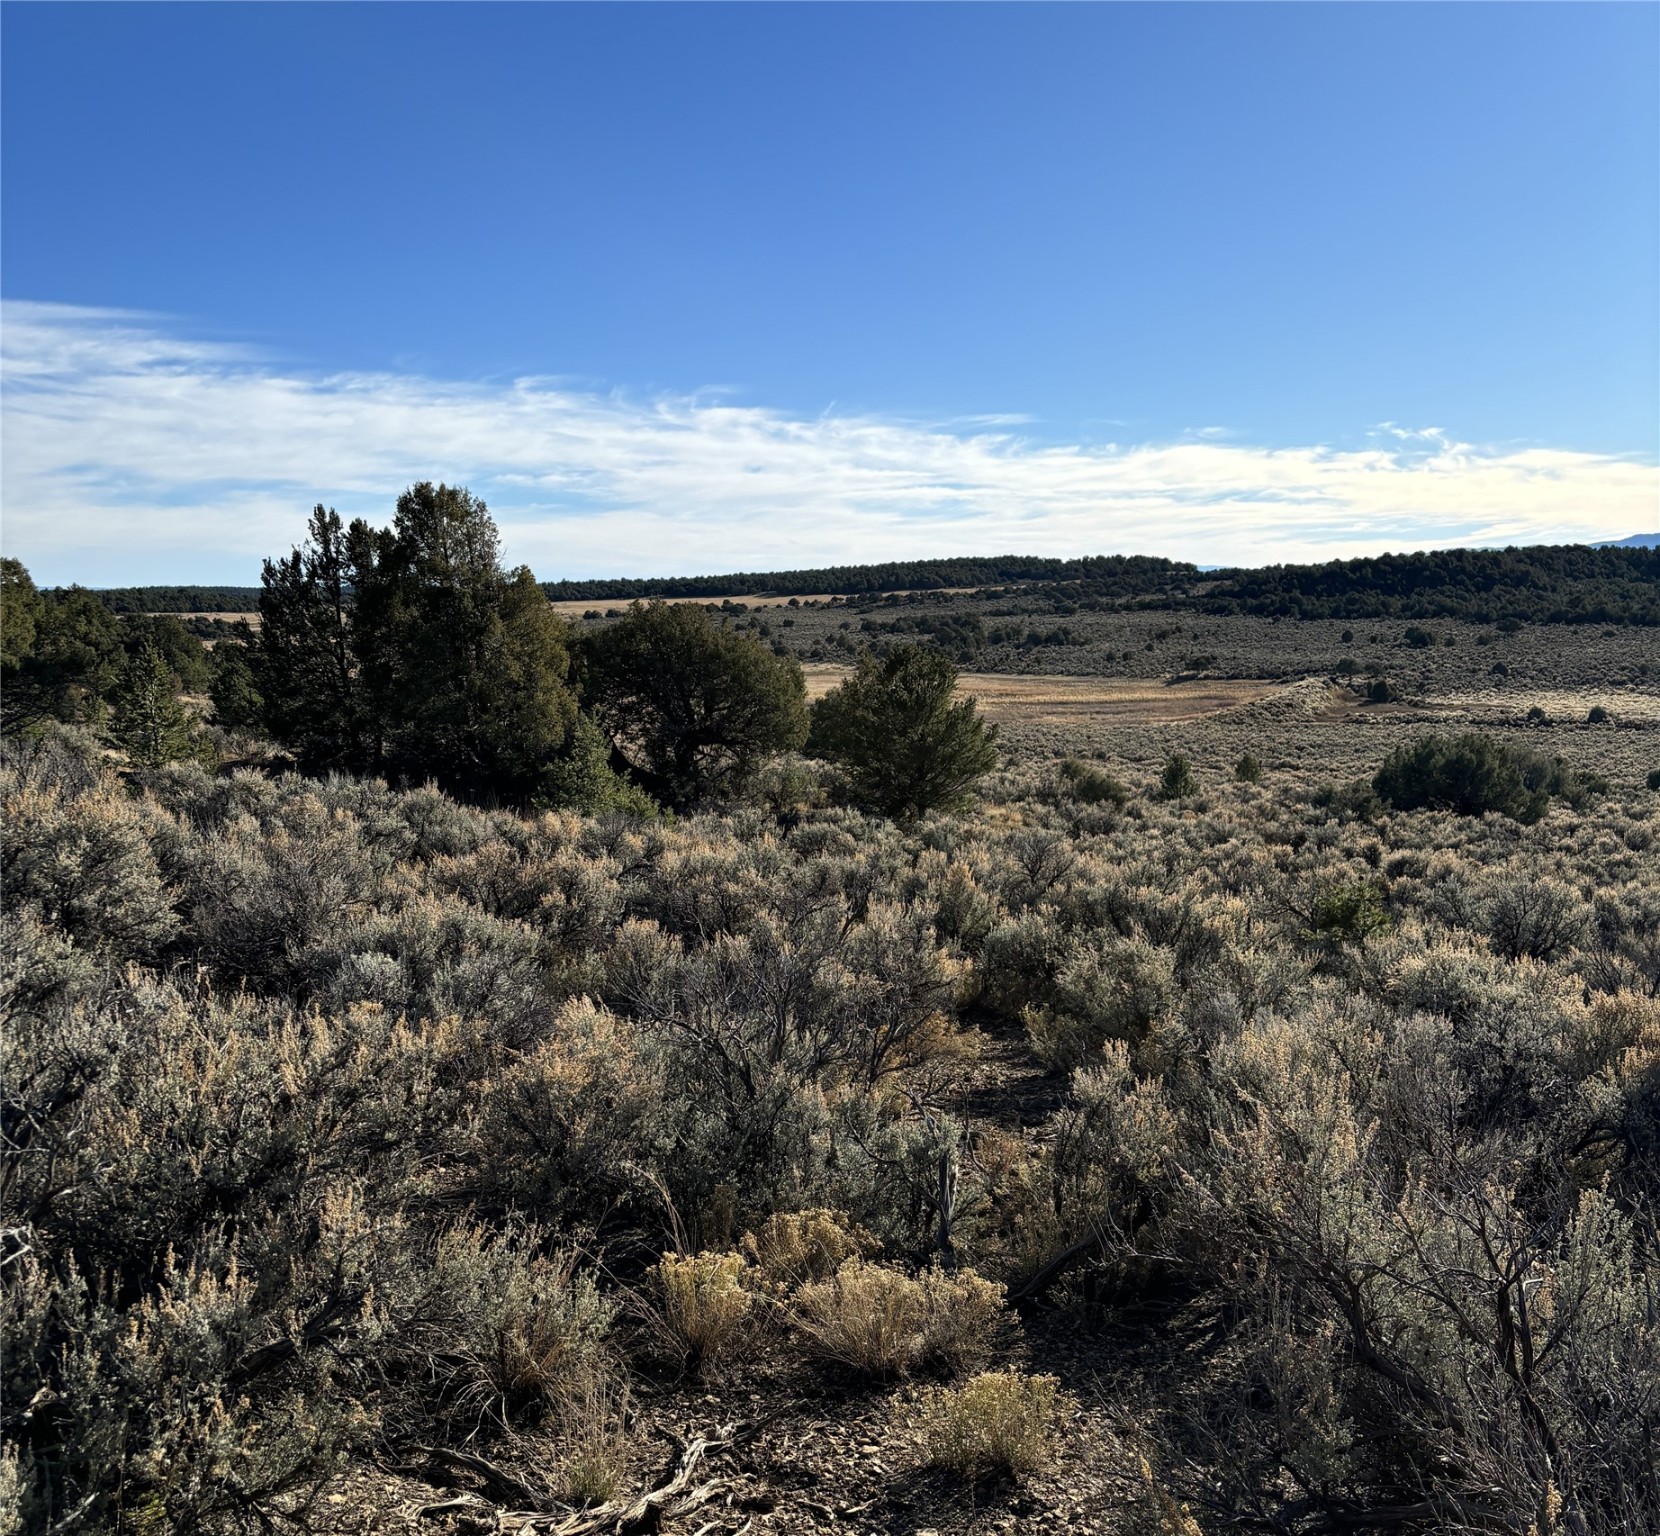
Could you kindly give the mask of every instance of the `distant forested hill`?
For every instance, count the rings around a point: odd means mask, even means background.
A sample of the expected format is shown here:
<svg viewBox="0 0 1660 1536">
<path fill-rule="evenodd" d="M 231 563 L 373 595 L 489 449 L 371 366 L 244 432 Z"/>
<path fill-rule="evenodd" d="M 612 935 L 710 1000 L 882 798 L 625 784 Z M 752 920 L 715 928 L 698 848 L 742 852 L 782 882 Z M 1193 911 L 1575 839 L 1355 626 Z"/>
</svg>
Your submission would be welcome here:
<svg viewBox="0 0 1660 1536">
<path fill-rule="evenodd" d="M 1156 591 L 1193 580 L 1199 573 L 1191 564 L 1144 556 L 1112 556 L 1065 559 L 1011 555 L 998 557 L 966 557 L 770 572 L 747 572 L 689 577 L 563 581 L 544 584 L 549 597 L 555 600 L 613 600 L 651 597 L 688 598 L 764 595 L 846 595 L 1004 585 L 1015 583 L 1085 581 L 1128 594 Z"/>
<path fill-rule="evenodd" d="M 547 582 L 544 589 L 553 600 L 603 602 L 655 597 L 670 599 L 828 594 L 859 598 L 901 591 L 1020 587 L 1031 600 L 1072 607 L 1137 606 L 1291 618 L 1450 618 L 1476 622 L 1586 623 L 1660 625 L 1660 549 L 1623 544 L 1452 550 L 1383 556 L 1320 564 L 1203 571 L 1191 564 L 1142 555 L 1061 559 L 1030 556 L 970 557 L 688 577 L 630 578 Z M 259 588 L 181 585 L 106 589 L 97 594 L 114 612 L 238 613 L 257 608 Z"/>
<path fill-rule="evenodd" d="M 1489 623 L 1507 619 L 1538 623 L 1600 623 L 1660 625 L 1660 549 L 1567 545 L 1491 550 L 1453 550 L 1377 557 L 1309 566 L 1281 566 L 1216 573 L 1216 584 L 1196 600 L 1202 611 L 1308 618 L 1452 618 Z"/>
<path fill-rule="evenodd" d="M 177 585 L 99 589 L 96 595 L 116 613 L 248 613 L 258 608 L 259 586 L 213 586 Z"/>
</svg>

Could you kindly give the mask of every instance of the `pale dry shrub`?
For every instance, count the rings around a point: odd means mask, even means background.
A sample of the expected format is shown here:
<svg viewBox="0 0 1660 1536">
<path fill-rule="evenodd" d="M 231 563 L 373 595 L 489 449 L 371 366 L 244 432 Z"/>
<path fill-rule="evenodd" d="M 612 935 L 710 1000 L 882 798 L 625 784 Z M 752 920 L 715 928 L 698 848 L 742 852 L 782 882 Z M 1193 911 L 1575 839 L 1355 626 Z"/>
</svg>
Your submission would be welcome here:
<svg viewBox="0 0 1660 1536">
<path fill-rule="evenodd" d="M 1096 944 L 1075 954 L 1060 968 L 1055 980 L 1055 1000 L 1052 1008 L 1029 1008 L 1022 1014 L 1034 1051 L 1051 1068 L 1075 1068 L 1113 1039 L 1138 1044 L 1172 1014 L 1179 997 L 1173 953 L 1142 938 L 1103 936 Z"/>
<path fill-rule="evenodd" d="M 348 811 L 330 807 L 311 788 L 283 799 L 269 823 L 243 815 L 181 847 L 175 873 L 196 952 L 224 979 L 270 992 L 304 991 L 313 980 L 320 956 L 337 942 L 356 914 L 374 904 L 384 872 L 384 859 L 364 844 L 358 822 Z"/>
<path fill-rule="evenodd" d="M 441 1237 L 434 1265 L 434 1280 L 443 1313 L 434 1350 L 443 1367 L 442 1398 L 452 1417 L 508 1423 L 519 1417 L 541 1413 L 593 1379 L 605 1366 L 604 1342 L 615 1308 L 601 1297 L 590 1276 L 579 1269 L 577 1255 L 567 1250 L 545 1255 L 536 1251 L 537 1233 L 491 1235 L 468 1224 L 452 1229 Z"/>
<path fill-rule="evenodd" d="M 20 1536 L 24 1529 L 24 1481 L 20 1470 L 18 1454 L 14 1446 L 0 1447 L 0 1536 Z"/>
<path fill-rule="evenodd" d="M 924 884 L 935 904 L 937 929 L 942 937 L 954 941 L 968 951 L 977 950 L 999 918 L 996 900 L 981 888 L 972 865 L 963 860 L 949 860 L 940 850 L 927 850 L 917 861 L 916 878 Z"/>
<path fill-rule="evenodd" d="M 161 948 L 180 926 L 150 841 L 170 819 L 153 804 L 130 799 L 112 779 L 100 781 L 95 788 L 78 796 L 51 782 L 30 782 L 9 768 L 0 779 L 0 821 L 6 832 L 0 851 L 0 898 L 9 914 L 30 915 L 86 949 L 102 950 L 117 959 L 144 959 Z"/>
<path fill-rule="evenodd" d="M 655 1332 L 666 1348 L 691 1373 L 704 1376 L 740 1344 L 751 1318 L 755 1298 L 744 1286 L 746 1263 L 741 1253 L 703 1252 L 685 1255 L 664 1253 L 652 1276 L 653 1307 L 650 1316 Z"/>
<path fill-rule="evenodd" d="M 1073 1101 L 1055 1116 L 1053 1138 L 1040 1155 L 1040 1169 L 1047 1175 L 1040 1204 L 1057 1220 L 1056 1246 L 1091 1232 L 1129 1236 L 1145 1222 L 1170 1179 L 1172 1160 L 1180 1144 L 1181 1126 L 1164 1084 L 1156 1078 L 1139 1077 L 1132 1071 L 1128 1048 L 1120 1042 L 1108 1042 L 1093 1067 L 1081 1069 L 1072 1077 Z"/>
<path fill-rule="evenodd" d="M 829 1279 L 802 1286 L 794 1301 L 795 1320 L 812 1355 L 869 1376 L 887 1379 L 927 1366 L 953 1375 L 987 1358 L 1006 1323 L 1002 1287 L 967 1270 L 953 1276 L 933 1269 L 914 1279 L 889 1267 L 850 1257 Z"/>
<path fill-rule="evenodd" d="M 663 1060 L 633 1023 L 581 998 L 566 1002 L 555 1017 L 549 1033 L 483 1089 L 476 1138 L 483 1183 L 489 1190 L 542 1211 L 591 1210 L 623 1197 L 631 1187 L 630 1167 L 648 1164 L 667 1149 L 671 1129 L 663 1112 L 666 1090 Z"/>
<path fill-rule="evenodd" d="M 1579 943 L 1588 926 L 1591 914 L 1577 891 L 1560 880 L 1523 873 L 1501 884 L 1491 899 L 1487 915 L 1487 928 L 1494 951 L 1512 962 L 1524 957 L 1548 961 Z"/>
<path fill-rule="evenodd" d="M 919 1412 L 921 1437 L 927 1463 L 969 1481 L 993 1472 L 1019 1476 L 1040 1470 L 1053 1459 L 1058 1383 L 1054 1376 L 1028 1374 L 1012 1369 L 979 1374 L 961 1387 L 933 1389 L 923 1396 Z"/>
<path fill-rule="evenodd" d="M 0 1345 L 6 1360 L 8 1405 L 47 1407 L 51 1439 L 11 1464 L 21 1486 L 5 1491 L 12 1515 L 25 1531 L 89 1529 L 195 1533 L 270 1528 L 279 1509 L 302 1508 L 352 1451 L 366 1447 L 373 1420 L 346 1381 L 351 1362 L 250 1346 L 271 1334 L 255 1280 L 231 1255 L 182 1263 L 169 1253 L 160 1284 L 123 1311 L 102 1304 L 74 1271 L 58 1282 L 28 1253 L 8 1267 L 0 1296 Z M 283 1363 L 271 1371 L 249 1368 L 273 1357 Z"/>
<path fill-rule="evenodd" d="M 742 1238 L 741 1249 L 754 1264 L 763 1287 L 775 1293 L 786 1293 L 808 1283 L 821 1282 L 832 1276 L 846 1259 L 871 1257 L 881 1246 L 868 1232 L 849 1222 L 843 1213 L 817 1208 L 775 1214 Z"/>
</svg>

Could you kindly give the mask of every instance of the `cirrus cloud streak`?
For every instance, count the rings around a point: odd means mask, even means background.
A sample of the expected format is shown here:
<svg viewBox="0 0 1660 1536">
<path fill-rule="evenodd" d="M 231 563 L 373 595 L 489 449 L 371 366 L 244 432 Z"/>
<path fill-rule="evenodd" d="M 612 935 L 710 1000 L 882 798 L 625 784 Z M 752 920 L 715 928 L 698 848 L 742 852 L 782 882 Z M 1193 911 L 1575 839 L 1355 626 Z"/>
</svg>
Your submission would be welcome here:
<svg viewBox="0 0 1660 1536">
<path fill-rule="evenodd" d="M 384 520 L 398 491 L 417 478 L 466 483 L 490 500 L 510 554 L 546 577 L 760 569 L 957 553 L 1156 553 L 1208 563 L 1266 563 L 1448 545 L 1572 541 L 1616 537 L 1653 525 L 1660 471 L 1642 459 L 1543 447 L 1475 448 L 1437 431 L 1382 426 L 1359 448 L 1251 446 L 1207 429 L 1174 443 L 1053 444 L 1023 434 L 1017 416 L 935 424 L 863 415 L 794 416 L 710 394 L 635 399 L 533 378 L 488 385 L 385 373 L 318 374 L 276 366 L 245 349 L 184 339 L 144 316 L 11 301 L 3 307 L 0 489 L 6 546 L 47 581 L 253 580 L 259 557 L 288 547 L 314 501 Z"/>
</svg>

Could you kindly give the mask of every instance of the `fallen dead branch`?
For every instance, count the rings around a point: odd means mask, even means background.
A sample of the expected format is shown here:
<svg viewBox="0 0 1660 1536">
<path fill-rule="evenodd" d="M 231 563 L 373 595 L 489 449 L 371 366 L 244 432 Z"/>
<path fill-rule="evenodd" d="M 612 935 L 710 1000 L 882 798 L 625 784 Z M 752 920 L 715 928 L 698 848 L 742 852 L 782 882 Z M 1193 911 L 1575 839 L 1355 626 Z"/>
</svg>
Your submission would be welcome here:
<svg viewBox="0 0 1660 1536">
<path fill-rule="evenodd" d="M 422 1444 L 414 1449 L 430 1461 L 471 1474 L 502 1499 L 525 1504 L 545 1504 L 551 1501 L 545 1490 L 537 1489 L 519 1477 L 476 1453 L 442 1446 Z M 430 1511 L 437 1506 L 427 1506 Z"/>
<path fill-rule="evenodd" d="M 516 1509 L 494 1508 L 495 1527 L 500 1536 L 601 1536 L 601 1532 L 624 1536 L 646 1536 L 664 1529 L 666 1525 L 731 1494 L 735 1486 L 731 1478 L 715 1477 L 698 1483 L 696 1475 L 706 1459 L 751 1439 L 759 1425 L 748 1420 L 722 1426 L 709 1435 L 684 1439 L 672 1437 L 679 1453 L 671 1473 L 660 1485 L 630 1501 L 612 1501 L 588 1510 L 575 1510 L 538 1496 L 523 1481 L 475 1454 L 422 1446 L 421 1450 L 432 1458 L 474 1473 L 493 1487 L 516 1490 L 515 1496 L 543 1507 Z M 473 1495 L 463 1495 L 419 1509 L 419 1517 L 432 1518 L 465 1511 L 483 1514 L 494 1507 Z"/>
</svg>

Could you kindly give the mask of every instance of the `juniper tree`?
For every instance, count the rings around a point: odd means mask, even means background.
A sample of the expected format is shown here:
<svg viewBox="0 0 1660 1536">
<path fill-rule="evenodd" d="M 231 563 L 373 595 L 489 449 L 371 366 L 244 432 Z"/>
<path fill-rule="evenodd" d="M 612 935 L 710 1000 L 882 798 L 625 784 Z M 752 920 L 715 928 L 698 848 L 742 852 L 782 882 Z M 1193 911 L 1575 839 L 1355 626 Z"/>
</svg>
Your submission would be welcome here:
<svg viewBox="0 0 1660 1536">
<path fill-rule="evenodd" d="M 867 653 L 852 676 L 814 705 L 809 750 L 844 767 L 855 798 L 886 815 L 905 819 L 960 806 L 968 801 L 973 785 L 996 764 L 996 728 L 980 719 L 973 698 L 953 702 L 958 673 L 952 662 L 936 649 L 901 645 L 881 661 Z"/>
<path fill-rule="evenodd" d="M 597 633 L 588 644 L 586 686 L 597 717 L 609 731 L 632 774 L 657 800 L 681 808 L 739 789 L 765 757 L 800 747 L 807 734 L 804 681 L 798 663 L 715 622 L 701 605 L 634 604 L 625 619 Z"/>
</svg>

